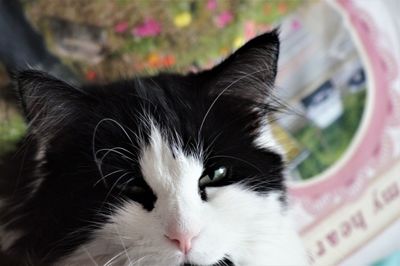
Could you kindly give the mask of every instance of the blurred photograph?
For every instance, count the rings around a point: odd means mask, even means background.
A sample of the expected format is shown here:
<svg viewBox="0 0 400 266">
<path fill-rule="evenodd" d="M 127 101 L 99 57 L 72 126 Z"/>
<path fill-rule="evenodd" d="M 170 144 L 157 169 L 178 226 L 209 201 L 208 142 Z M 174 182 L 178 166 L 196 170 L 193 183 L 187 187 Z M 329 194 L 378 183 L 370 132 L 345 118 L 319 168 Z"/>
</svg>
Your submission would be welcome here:
<svg viewBox="0 0 400 266">
<path fill-rule="evenodd" d="M 388 266 L 400 265 L 400 118 L 400 3 L 396 0 L 371 1 L 357 0 L 110 0 L 0 0 L 0 265 L 120 266 L 302 266 L 353 265 Z"/>
</svg>

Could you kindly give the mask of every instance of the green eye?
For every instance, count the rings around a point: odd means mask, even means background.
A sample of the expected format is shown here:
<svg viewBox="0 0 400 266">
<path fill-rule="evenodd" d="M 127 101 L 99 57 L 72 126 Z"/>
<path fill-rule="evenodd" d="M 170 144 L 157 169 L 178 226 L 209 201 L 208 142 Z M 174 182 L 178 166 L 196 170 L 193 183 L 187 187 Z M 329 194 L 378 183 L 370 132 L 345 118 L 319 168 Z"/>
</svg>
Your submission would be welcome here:
<svg viewBox="0 0 400 266">
<path fill-rule="evenodd" d="M 220 181 L 226 177 L 227 173 L 227 168 L 223 166 L 222 166 L 215 169 L 211 169 L 211 171 L 206 171 L 209 172 L 205 174 L 200 178 L 199 183 L 200 186 L 205 186 Z"/>
</svg>

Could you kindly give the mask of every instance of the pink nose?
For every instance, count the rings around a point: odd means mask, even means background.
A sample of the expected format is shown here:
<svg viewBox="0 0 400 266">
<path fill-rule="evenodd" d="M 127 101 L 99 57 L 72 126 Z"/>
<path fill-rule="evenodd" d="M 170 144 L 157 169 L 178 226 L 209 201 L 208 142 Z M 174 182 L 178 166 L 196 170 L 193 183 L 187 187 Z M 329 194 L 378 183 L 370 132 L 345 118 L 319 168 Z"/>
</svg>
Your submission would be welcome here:
<svg viewBox="0 0 400 266">
<path fill-rule="evenodd" d="M 187 254 L 191 249 L 192 245 L 192 241 L 197 235 L 198 234 L 183 233 L 170 232 L 164 236 L 171 241 L 174 244 L 185 254 Z"/>
</svg>

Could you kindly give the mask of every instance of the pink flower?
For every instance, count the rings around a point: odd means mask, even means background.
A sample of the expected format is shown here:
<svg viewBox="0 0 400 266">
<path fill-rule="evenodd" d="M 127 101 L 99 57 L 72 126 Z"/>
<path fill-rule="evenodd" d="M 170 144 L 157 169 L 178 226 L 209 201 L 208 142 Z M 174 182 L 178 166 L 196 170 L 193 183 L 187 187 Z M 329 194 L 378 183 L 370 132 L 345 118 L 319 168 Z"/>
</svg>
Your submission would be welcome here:
<svg viewBox="0 0 400 266">
<path fill-rule="evenodd" d="M 141 24 L 132 29 L 131 33 L 135 36 L 140 37 L 149 37 L 158 35 L 161 31 L 161 26 L 158 22 L 153 19 L 147 19 Z"/>
<path fill-rule="evenodd" d="M 257 32 L 256 31 L 256 24 L 252 21 L 246 21 L 244 25 L 244 31 L 245 39 L 248 40 L 256 36 Z"/>
<path fill-rule="evenodd" d="M 119 33 L 123 33 L 128 29 L 129 25 L 129 23 L 125 21 L 120 21 L 122 22 L 117 23 L 114 27 L 115 32 Z"/>
<path fill-rule="evenodd" d="M 296 19 L 292 21 L 291 25 L 293 30 L 299 30 L 302 26 L 301 22 L 298 20 Z"/>
<path fill-rule="evenodd" d="M 229 11 L 225 11 L 218 15 L 216 19 L 216 23 L 217 27 L 222 28 L 226 27 L 226 26 L 232 22 L 233 18 L 233 14 Z"/>
<path fill-rule="evenodd" d="M 208 10 L 215 10 L 217 7 L 217 0 L 208 0 L 207 4 L 206 6 Z"/>
</svg>

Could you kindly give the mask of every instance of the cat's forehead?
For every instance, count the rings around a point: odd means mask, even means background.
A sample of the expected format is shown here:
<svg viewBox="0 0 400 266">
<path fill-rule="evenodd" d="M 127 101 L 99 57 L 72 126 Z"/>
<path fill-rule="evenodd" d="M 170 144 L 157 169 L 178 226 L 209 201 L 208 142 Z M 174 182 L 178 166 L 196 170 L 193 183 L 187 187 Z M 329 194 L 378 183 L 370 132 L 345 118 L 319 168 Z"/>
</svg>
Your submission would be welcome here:
<svg viewBox="0 0 400 266">
<path fill-rule="evenodd" d="M 167 137 L 167 133 L 160 128 L 155 123 L 151 122 L 149 128 L 150 130 L 148 142 L 142 148 L 140 153 L 139 162 L 142 174 L 145 180 L 156 193 L 176 193 L 179 188 L 186 187 L 191 187 L 195 189 L 199 178 L 203 171 L 203 160 L 201 147 L 194 149 L 184 151 L 183 143 L 178 137 L 173 140 Z"/>
</svg>

